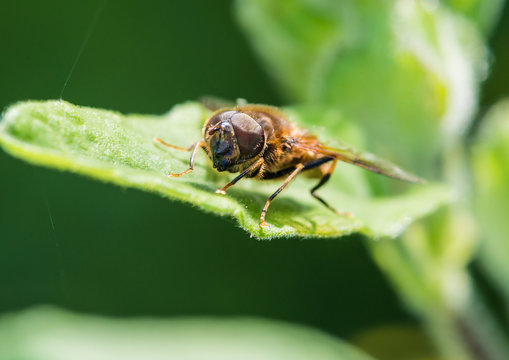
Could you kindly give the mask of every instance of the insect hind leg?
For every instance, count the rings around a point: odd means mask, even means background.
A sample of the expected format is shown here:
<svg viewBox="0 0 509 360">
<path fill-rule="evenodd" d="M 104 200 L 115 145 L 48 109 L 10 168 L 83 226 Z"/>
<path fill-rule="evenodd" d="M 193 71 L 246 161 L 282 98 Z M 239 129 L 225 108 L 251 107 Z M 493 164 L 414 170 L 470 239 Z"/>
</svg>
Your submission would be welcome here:
<svg viewBox="0 0 509 360">
<path fill-rule="evenodd" d="M 326 184 L 334 170 L 337 162 L 337 159 L 333 159 L 333 161 L 331 165 L 326 174 L 325 173 L 321 179 L 320 179 L 319 183 L 310 190 L 311 195 L 325 206 L 330 210 L 339 215 L 347 216 L 352 218 L 352 214 L 349 212 L 341 212 L 335 209 L 316 193 L 317 190 L 325 184 Z"/>
</svg>

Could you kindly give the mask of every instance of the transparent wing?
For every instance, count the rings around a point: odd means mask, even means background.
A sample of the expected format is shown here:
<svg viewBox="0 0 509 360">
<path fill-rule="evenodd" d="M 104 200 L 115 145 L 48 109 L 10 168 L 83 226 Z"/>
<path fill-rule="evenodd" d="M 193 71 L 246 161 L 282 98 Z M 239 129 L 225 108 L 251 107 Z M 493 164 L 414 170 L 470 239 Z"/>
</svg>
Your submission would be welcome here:
<svg viewBox="0 0 509 360">
<path fill-rule="evenodd" d="M 236 103 L 233 101 L 225 99 L 218 97 L 207 95 L 200 97 L 199 100 L 203 106 L 212 111 L 216 111 L 223 108 L 232 108 L 236 106 Z"/>
<path fill-rule="evenodd" d="M 302 149 L 315 152 L 323 155 L 332 157 L 347 163 L 358 166 L 375 173 L 403 181 L 415 183 L 422 183 L 426 181 L 414 175 L 403 170 L 391 162 L 381 159 L 370 153 L 358 152 L 351 148 L 347 147 L 335 148 L 322 145 L 310 145 L 298 143 L 293 145 Z"/>
</svg>

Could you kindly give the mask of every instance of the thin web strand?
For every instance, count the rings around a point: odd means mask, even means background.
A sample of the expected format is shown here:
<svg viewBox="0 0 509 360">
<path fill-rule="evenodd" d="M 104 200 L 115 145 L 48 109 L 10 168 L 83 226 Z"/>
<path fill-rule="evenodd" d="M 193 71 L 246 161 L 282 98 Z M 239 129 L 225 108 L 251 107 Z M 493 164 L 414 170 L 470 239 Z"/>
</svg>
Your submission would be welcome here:
<svg viewBox="0 0 509 360">
<path fill-rule="evenodd" d="M 77 55 L 71 67 L 67 77 L 60 93 L 59 98 L 61 101 L 64 92 L 73 74 L 77 64 L 78 63 L 85 48 L 97 24 L 101 14 L 108 0 L 103 0 L 99 5 L 96 11 L 87 31 L 81 45 Z"/>
</svg>

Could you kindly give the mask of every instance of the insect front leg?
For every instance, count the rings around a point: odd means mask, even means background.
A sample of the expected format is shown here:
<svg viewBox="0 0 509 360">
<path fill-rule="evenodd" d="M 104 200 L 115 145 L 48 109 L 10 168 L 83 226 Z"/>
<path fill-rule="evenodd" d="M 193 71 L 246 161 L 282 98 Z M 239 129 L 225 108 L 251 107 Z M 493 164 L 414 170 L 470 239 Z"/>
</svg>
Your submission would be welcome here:
<svg viewBox="0 0 509 360">
<path fill-rule="evenodd" d="M 258 168 L 264 163 L 264 160 L 261 156 L 261 158 L 251 165 L 239 175 L 236 177 L 222 188 L 217 190 L 216 189 L 216 193 L 224 195 L 226 190 L 227 189 L 232 186 L 241 179 L 253 171 L 254 171 Z"/>
<path fill-rule="evenodd" d="M 205 143 L 203 141 L 199 141 L 191 147 L 192 151 L 192 152 L 189 163 L 189 168 L 186 170 L 180 173 L 172 173 L 168 174 L 168 177 L 179 177 L 187 174 L 193 171 L 194 169 L 194 162 L 197 151 L 199 148 L 203 148 L 205 147 Z M 185 148 L 181 148 L 179 149 L 186 150 Z M 169 146 L 172 147 L 174 146 Z"/>
<path fill-rule="evenodd" d="M 262 211 L 260 218 L 260 226 L 265 227 L 269 226 L 268 225 L 265 221 L 265 219 L 266 213 L 271 202 L 296 176 L 305 168 L 304 164 L 298 164 L 293 172 L 288 176 L 284 182 L 268 199 Z"/>
<path fill-rule="evenodd" d="M 195 144 L 194 144 L 187 148 L 177 146 L 166 143 L 166 142 L 159 138 L 154 138 L 154 142 L 156 142 L 167 147 L 183 151 L 191 151 L 195 146 Z"/>
</svg>

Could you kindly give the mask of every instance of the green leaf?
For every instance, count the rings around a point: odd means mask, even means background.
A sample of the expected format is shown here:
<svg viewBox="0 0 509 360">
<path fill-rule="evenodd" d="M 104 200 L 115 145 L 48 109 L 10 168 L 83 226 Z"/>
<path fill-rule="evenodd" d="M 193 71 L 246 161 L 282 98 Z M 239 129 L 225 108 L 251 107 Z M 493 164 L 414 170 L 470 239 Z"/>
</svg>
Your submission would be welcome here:
<svg viewBox="0 0 509 360">
<path fill-rule="evenodd" d="M 372 197 L 365 181 L 365 171 L 347 164 L 338 165 L 338 173 L 321 193 L 337 209 L 353 212 L 354 217 L 339 216 L 329 211 L 309 195 L 309 189 L 316 183 L 300 177 L 272 203 L 267 216 L 268 228 L 259 227 L 259 216 L 268 196 L 275 191 L 281 182 L 243 180 L 229 190 L 226 196 L 215 194 L 215 190 L 228 182 L 233 175 L 216 172 L 202 153 L 197 159 L 195 171 L 183 177 L 169 179 L 166 173 L 182 171 L 187 168 L 189 153 L 161 147 L 153 142 L 154 137 L 160 137 L 173 145 L 188 146 L 201 138 L 201 127 L 209 112 L 196 102 L 179 105 L 162 117 L 134 115 L 125 116 L 115 112 L 76 106 L 63 101 L 24 102 L 13 106 L 5 114 L 0 130 L 0 142 L 6 151 L 29 162 L 75 172 L 98 179 L 157 193 L 170 198 L 191 203 L 206 211 L 235 218 L 243 228 L 258 238 L 289 236 L 336 237 L 357 232 L 376 238 L 398 236 L 414 219 L 427 215 L 449 200 L 448 188 L 434 184 L 411 186 L 409 190 L 392 197 Z"/>
<path fill-rule="evenodd" d="M 184 318 L 176 320 L 138 319 L 124 320 L 74 314 L 47 307 L 34 309 L 13 315 L 4 315 L 0 322 L 0 359 L 11 359 L 39 360 L 48 359 L 58 360 L 103 359 L 184 359 L 188 360 L 217 359 L 225 360 L 234 359 L 285 359 L 300 360 L 311 359 L 330 360 L 335 359 L 366 360 L 373 359 L 351 346 L 333 337 L 312 329 L 273 321 L 245 318 L 226 319 L 202 318 Z"/>
<path fill-rule="evenodd" d="M 496 105 L 487 115 L 483 121 L 480 133 L 472 152 L 472 163 L 475 182 L 475 205 L 482 232 L 481 254 L 481 263 L 505 293 L 509 305 L 509 282 L 507 278 L 509 271 L 509 228 L 507 220 L 509 210 L 509 100 L 505 100 Z"/>
<path fill-rule="evenodd" d="M 280 0 L 242 0 L 236 2 L 239 24 L 247 33 L 255 49 L 284 94 L 292 101 L 318 103 L 337 108 L 362 127 L 370 141 L 367 150 L 389 158 L 402 166 L 416 168 L 428 177 L 436 176 L 436 160 L 441 154 L 441 142 L 443 138 L 449 142 L 464 134 L 476 109 L 478 85 L 486 70 L 486 59 L 482 38 L 473 24 L 441 6 L 429 7 L 425 1 L 402 0 L 394 1 Z"/>
</svg>

